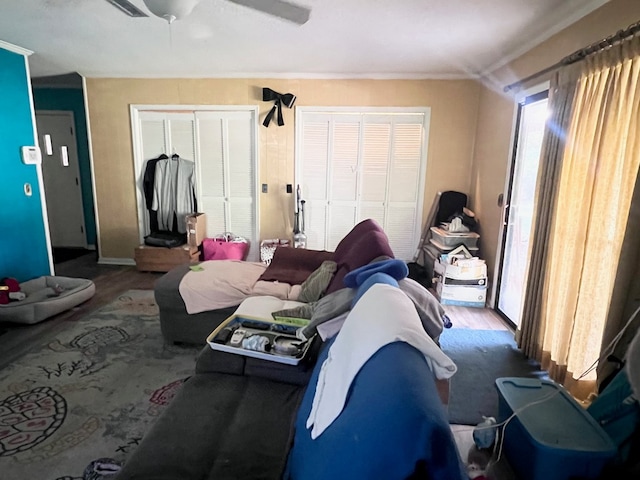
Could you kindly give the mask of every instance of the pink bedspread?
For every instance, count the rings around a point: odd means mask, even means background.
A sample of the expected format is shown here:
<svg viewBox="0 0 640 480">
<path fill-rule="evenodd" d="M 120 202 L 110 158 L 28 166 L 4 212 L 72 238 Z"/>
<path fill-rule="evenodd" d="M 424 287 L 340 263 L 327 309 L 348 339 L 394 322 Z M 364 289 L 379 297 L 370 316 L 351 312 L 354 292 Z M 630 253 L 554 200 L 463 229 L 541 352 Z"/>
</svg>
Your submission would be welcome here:
<svg viewBox="0 0 640 480">
<path fill-rule="evenodd" d="M 292 286 L 282 282 L 274 282 L 258 281 L 259 277 L 263 274 L 267 266 L 259 262 L 249 262 L 237 260 L 213 260 L 199 263 L 203 270 L 199 271 L 190 271 L 185 274 L 179 285 L 179 291 L 185 304 L 187 312 L 191 314 L 239 305 L 247 297 L 257 295 L 271 295 L 281 299 L 290 300 L 296 300 L 300 290 L 300 285 Z"/>
</svg>

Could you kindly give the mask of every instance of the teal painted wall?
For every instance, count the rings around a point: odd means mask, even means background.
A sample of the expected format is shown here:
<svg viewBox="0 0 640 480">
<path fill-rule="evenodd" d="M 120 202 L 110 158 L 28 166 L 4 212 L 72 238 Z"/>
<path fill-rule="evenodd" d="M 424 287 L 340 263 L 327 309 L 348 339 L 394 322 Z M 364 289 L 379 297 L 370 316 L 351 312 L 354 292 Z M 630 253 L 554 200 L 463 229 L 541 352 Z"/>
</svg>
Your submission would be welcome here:
<svg viewBox="0 0 640 480">
<path fill-rule="evenodd" d="M 91 172 L 84 100 L 82 89 L 64 88 L 50 88 L 34 87 L 33 94 L 35 110 L 51 110 L 72 111 L 74 115 L 75 128 L 83 205 L 87 244 L 96 246 L 96 227 L 92 189 Z"/>
<path fill-rule="evenodd" d="M 0 278 L 9 277 L 17 278 L 20 282 L 37 277 L 50 274 L 49 260 L 36 166 L 22 164 L 20 147 L 34 145 L 34 135 L 29 90 L 29 86 L 24 56 L 0 48 Z M 32 196 L 25 196 L 24 183 L 32 184 Z"/>
</svg>

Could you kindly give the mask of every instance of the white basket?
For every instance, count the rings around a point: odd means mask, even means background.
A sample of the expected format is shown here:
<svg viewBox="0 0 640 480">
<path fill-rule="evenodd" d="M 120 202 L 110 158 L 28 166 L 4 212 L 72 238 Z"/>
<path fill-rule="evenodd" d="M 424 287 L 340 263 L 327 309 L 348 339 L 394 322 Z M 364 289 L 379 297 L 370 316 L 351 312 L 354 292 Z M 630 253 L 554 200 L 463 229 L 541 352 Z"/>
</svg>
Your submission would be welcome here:
<svg viewBox="0 0 640 480">
<path fill-rule="evenodd" d="M 269 239 L 267 240 L 263 240 L 260 245 L 260 260 L 267 265 L 271 263 L 273 256 L 277 247 L 289 247 L 290 245 L 289 240 L 283 239 Z"/>
</svg>

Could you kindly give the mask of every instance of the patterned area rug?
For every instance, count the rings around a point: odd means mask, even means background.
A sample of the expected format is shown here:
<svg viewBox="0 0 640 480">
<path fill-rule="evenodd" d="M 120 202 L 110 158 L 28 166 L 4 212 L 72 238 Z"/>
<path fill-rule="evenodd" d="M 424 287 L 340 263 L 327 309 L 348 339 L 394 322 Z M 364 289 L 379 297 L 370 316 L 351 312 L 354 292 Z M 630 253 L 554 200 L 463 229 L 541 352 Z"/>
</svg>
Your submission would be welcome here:
<svg viewBox="0 0 640 480">
<path fill-rule="evenodd" d="M 161 335 L 157 309 L 152 291 L 132 290 L 58 334 L 53 341 L 36 346 L 17 361 L 0 372 L 0 479 L 75 480 L 93 480 L 112 477 L 139 443 L 147 430 L 164 410 L 184 382 L 193 372 L 199 347 L 181 347 L 166 345 Z"/>
</svg>

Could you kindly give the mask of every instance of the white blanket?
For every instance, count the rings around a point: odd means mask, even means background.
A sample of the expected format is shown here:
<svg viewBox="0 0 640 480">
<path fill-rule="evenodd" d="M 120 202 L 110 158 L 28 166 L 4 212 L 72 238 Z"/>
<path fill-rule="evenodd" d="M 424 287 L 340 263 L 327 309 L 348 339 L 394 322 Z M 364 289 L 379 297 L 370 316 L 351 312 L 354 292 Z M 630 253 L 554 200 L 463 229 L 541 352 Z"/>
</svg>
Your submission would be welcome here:
<svg viewBox="0 0 640 480">
<path fill-rule="evenodd" d="M 191 314 L 239 305 L 246 298 L 255 295 L 269 295 L 288 300 L 296 300 L 301 286 L 292 286 L 286 283 L 257 281 L 268 267 L 261 262 L 249 262 L 237 260 L 213 260 L 200 263 L 201 271 L 188 271 L 181 280 L 179 286 L 179 292 L 185 304 L 186 311 Z"/>
<path fill-rule="evenodd" d="M 317 383 L 311 411 L 306 424 L 307 428 L 312 428 L 311 436 L 314 440 L 339 416 L 344 406 L 351 383 L 359 371 L 369 358 L 385 345 L 398 341 L 407 342 L 422 353 L 435 377 L 439 379 L 450 378 L 456 371 L 456 366 L 425 331 L 413 303 L 404 292 L 397 288 L 386 284 L 376 284 L 369 288 L 356 304 L 345 321 L 321 368 Z"/>
</svg>

